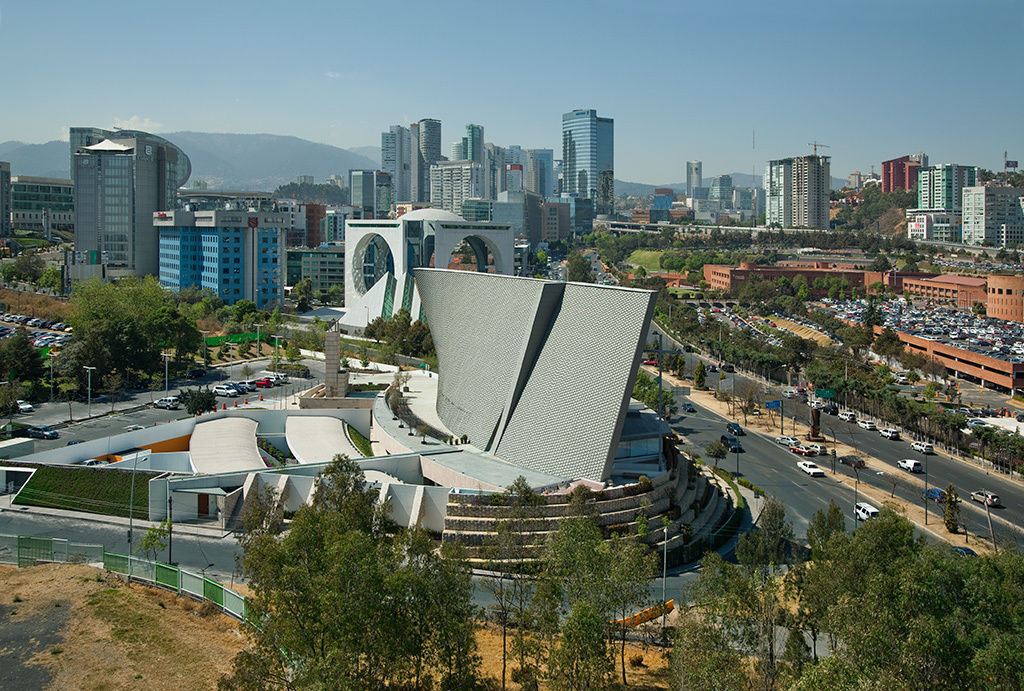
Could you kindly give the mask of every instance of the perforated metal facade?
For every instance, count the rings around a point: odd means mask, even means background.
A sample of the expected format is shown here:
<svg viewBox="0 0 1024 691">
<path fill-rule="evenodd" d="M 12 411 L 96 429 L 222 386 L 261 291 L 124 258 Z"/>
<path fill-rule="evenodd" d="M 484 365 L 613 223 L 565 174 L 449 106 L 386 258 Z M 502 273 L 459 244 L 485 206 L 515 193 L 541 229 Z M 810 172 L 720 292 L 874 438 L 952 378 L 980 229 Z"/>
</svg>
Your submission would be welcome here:
<svg viewBox="0 0 1024 691">
<path fill-rule="evenodd" d="M 440 375 L 437 411 L 444 424 L 456 434 L 466 434 L 473 445 L 513 464 L 561 477 L 603 480 L 609 476 L 655 299 L 655 292 L 438 269 L 415 269 L 416 279 L 437 352 Z"/>
</svg>

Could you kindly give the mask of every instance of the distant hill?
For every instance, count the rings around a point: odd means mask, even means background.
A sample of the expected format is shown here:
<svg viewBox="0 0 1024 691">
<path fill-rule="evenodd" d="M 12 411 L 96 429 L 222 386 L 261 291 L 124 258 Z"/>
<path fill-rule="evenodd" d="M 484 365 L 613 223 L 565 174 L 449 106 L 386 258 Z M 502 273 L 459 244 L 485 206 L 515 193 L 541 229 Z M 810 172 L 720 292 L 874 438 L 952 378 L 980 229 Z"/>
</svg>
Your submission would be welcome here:
<svg viewBox="0 0 1024 691">
<path fill-rule="evenodd" d="M 380 167 L 377 161 L 341 148 L 288 136 L 265 134 L 234 134 L 178 132 L 159 135 L 180 147 L 190 158 L 193 170 L 191 180 L 202 179 L 213 189 L 271 191 L 284 184 L 295 181 L 298 175 L 313 175 L 317 182 L 324 182 L 330 174 L 347 175 L 349 170 Z M 42 144 L 27 144 L 15 141 L 0 142 L 0 159 L 11 162 L 12 175 L 27 175 L 70 178 L 68 142 L 53 141 Z"/>
</svg>

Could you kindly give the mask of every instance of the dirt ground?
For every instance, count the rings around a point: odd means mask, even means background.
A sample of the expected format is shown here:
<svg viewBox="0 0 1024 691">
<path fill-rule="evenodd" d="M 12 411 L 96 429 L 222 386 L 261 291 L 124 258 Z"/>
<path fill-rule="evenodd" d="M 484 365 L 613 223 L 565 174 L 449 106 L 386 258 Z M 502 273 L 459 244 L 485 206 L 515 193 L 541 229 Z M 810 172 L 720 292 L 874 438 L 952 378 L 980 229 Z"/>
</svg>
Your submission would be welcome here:
<svg viewBox="0 0 1024 691">
<path fill-rule="evenodd" d="M 820 332 L 805 326 L 796 323 L 786 319 L 772 316 L 772 320 L 778 328 L 784 329 L 802 338 L 814 341 L 820 345 L 827 346 L 833 345 L 833 341 Z"/>
<path fill-rule="evenodd" d="M 123 581 L 91 566 L 53 564 L 26 568 L 0 567 L 0 609 L 0 688 L 96 689 L 152 689 L 215 688 L 218 677 L 229 670 L 232 658 L 245 645 L 239 622 L 168 592 L 135 584 L 129 588 Z"/>
<path fill-rule="evenodd" d="M 148 691 L 215 688 L 219 677 L 230 670 L 233 657 L 247 643 L 240 624 L 211 608 L 162 590 L 137 584 L 128 587 L 124 581 L 97 568 L 83 565 L 53 564 L 20 569 L 0 565 L 0 688 L 6 689 L 103 690 L 144 688 Z M 627 644 L 627 678 L 632 689 L 667 689 L 668 658 L 659 647 Z M 501 673 L 501 628 L 486 623 L 479 628 L 477 638 L 484 674 L 499 680 Z M 629 660 L 640 655 L 641 665 L 630 664 Z"/>
</svg>

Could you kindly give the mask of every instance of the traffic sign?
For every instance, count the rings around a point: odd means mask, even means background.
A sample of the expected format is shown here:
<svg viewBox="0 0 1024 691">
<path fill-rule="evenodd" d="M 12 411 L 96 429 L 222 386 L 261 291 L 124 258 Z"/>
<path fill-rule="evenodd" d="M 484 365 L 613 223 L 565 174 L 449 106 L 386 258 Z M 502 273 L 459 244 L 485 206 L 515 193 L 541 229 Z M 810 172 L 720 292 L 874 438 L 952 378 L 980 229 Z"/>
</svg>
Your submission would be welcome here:
<svg viewBox="0 0 1024 691">
<path fill-rule="evenodd" d="M 782 400 L 771 400 L 765 402 L 765 409 L 782 409 Z"/>
<path fill-rule="evenodd" d="M 818 398 L 825 399 L 835 399 L 835 389 L 819 389 L 814 393 Z"/>
</svg>

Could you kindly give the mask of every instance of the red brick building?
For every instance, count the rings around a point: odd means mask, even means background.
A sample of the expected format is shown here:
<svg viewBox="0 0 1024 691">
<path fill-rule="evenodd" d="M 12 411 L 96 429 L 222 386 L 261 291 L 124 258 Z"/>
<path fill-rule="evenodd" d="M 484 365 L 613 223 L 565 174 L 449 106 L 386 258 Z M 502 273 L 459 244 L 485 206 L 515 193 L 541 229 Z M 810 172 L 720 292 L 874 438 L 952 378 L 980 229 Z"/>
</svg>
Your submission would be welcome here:
<svg viewBox="0 0 1024 691">
<path fill-rule="evenodd" d="M 913 190 L 917 183 L 919 171 L 921 167 L 920 163 L 911 160 L 909 155 L 882 162 L 882 191 L 887 193 L 897 189 L 908 190 Z"/>
<path fill-rule="evenodd" d="M 961 308 L 970 308 L 976 303 L 985 304 L 987 299 L 987 279 L 983 277 L 952 275 L 942 275 L 929 278 L 907 279 L 902 282 L 902 290 L 915 296 L 953 304 Z"/>
</svg>

